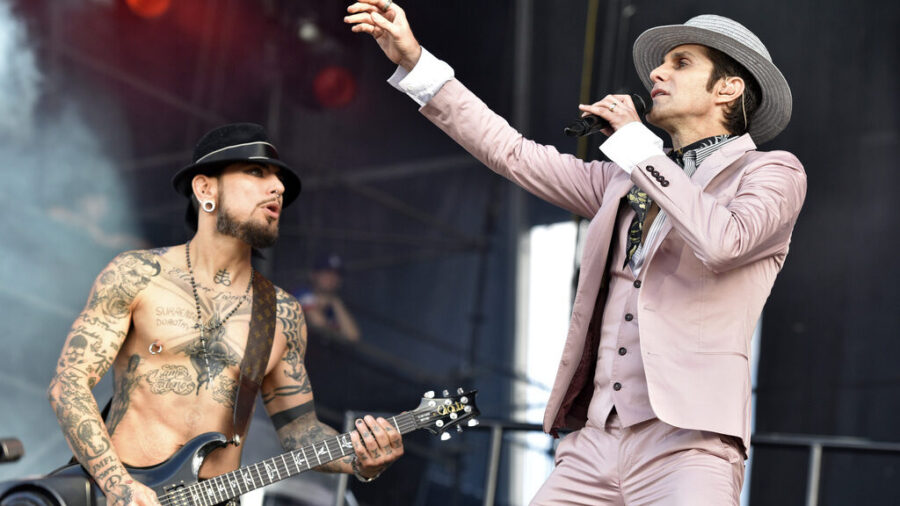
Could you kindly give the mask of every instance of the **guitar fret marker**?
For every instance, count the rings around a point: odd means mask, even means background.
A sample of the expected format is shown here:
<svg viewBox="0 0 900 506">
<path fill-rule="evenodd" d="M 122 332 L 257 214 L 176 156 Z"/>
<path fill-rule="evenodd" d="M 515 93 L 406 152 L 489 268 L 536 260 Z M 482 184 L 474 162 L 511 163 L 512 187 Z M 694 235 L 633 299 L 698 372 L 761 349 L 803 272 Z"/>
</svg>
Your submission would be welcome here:
<svg viewBox="0 0 900 506">
<path fill-rule="evenodd" d="M 314 452 L 314 454 L 316 457 L 319 464 L 320 466 L 321 464 L 321 460 L 318 452 Z M 314 445 L 313 448 L 315 451 Z"/>
<path fill-rule="evenodd" d="M 348 439 L 347 434 L 343 434 L 340 438 L 336 437 L 337 443 L 338 443 L 338 447 L 341 451 L 341 455 L 344 456 L 346 455 L 345 449 L 352 450 L 352 443 Z"/>
<path fill-rule="evenodd" d="M 270 483 L 274 481 L 273 478 L 273 470 L 268 463 L 264 463 L 265 469 L 266 469 L 266 473 L 268 476 Z"/>
<path fill-rule="evenodd" d="M 252 488 L 256 488 L 256 486 L 251 474 L 248 469 L 247 471 L 242 471 L 241 473 L 244 479 L 245 483 L 249 481 L 249 483 L 254 487 Z"/>
<path fill-rule="evenodd" d="M 305 457 L 301 458 L 300 455 L 295 452 L 292 452 L 292 456 L 298 471 L 301 469 L 301 466 L 306 466 L 306 461 Z"/>
</svg>

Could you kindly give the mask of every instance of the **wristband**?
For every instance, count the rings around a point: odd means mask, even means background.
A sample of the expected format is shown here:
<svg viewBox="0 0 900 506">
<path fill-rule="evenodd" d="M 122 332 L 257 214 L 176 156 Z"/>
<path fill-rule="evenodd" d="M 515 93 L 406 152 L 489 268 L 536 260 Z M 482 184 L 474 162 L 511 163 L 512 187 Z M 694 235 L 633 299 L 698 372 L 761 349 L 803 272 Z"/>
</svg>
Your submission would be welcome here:
<svg viewBox="0 0 900 506">
<path fill-rule="evenodd" d="M 354 475 L 360 482 L 365 483 L 369 483 L 377 479 L 381 474 L 384 470 L 378 472 L 375 476 L 368 478 L 362 475 L 359 467 L 358 460 L 355 456 L 351 463 L 351 467 Z"/>
</svg>

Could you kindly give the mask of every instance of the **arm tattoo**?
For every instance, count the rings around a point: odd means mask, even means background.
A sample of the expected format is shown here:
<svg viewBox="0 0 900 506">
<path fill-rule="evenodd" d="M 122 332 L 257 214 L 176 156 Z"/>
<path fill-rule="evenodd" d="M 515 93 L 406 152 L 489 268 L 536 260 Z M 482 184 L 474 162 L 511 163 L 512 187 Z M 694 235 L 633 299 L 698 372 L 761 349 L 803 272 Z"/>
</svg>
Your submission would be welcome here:
<svg viewBox="0 0 900 506">
<path fill-rule="evenodd" d="M 275 387 L 271 392 L 263 392 L 262 397 L 265 405 L 279 397 L 285 397 L 302 393 L 309 392 L 304 385 L 292 385 L 290 386 Z"/>
<path fill-rule="evenodd" d="M 298 302 L 294 297 L 279 289 L 277 300 L 277 321 L 281 328 L 286 340 L 287 350 L 283 360 L 290 368 L 283 371 L 285 375 L 300 383 L 298 387 L 301 393 L 308 393 L 312 391 L 304 363 L 306 347 L 303 332 L 305 325 L 305 318 Z M 272 392 L 272 395 L 286 395 L 283 393 Z"/>
<path fill-rule="evenodd" d="M 314 413 L 314 404 L 313 400 L 308 402 L 280 412 L 271 415 L 271 419 L 276 430 L 277 431 L 294 420 L 299 418 L 304 415 L 311 413 Z"/>
<path fill-rule="evenodd" d="M 103 314 L 120 318 L 127 316 L 130 312 L 130 306 L 136 295 L 148 285 L 152 278 L 160 273 L 161 267 L 155 255 L 148 252 L 128 252 L 120 255 L 113 261 L 114 267 L 106 270 L 98 277 L 97 288 L 89 302 L 88 308 L 92 310 L 99 308 Z"/>
<path fill-rule="evenodd" d="M 159 251 L 130 251 L 117 256 L 96 280 L 86 306 L 74 323 L 57 365 L 57 372 L 50 385 L 48 395 L 63 432 L 76 458 L 101 486 L 110 503 L 127 504 L 132 498 L 127 472 L 115 454 L 109 434 L 121 420 L 128 406 L 130 394 L 140 377 L 136 372 L 141 359 L 136 355 L 132 356 L 121 378 L 116 378 L 109 431 L 104 425 L 91 389 L 111 367 L 129 328 L 132 306 L 137 295 L 148 286 L 154 277 L 160 274 Z"/>
<path fill-rule="evenodd" d="M 321 422 L 317 419 L 314 411 L 310 408 L 309 412 L 299 416 L 277 430 L 283 446 L 286 450 L 294 450 L 310 444 L 317 443 L 329 437 L 338 435 L 337 431 Z M 327 463 L 315 468 L 317 471 L 352 473 L 351 463 L 354 456 L 348 456 L 341 459 Z M 300 408 L 306 405 L 297 406 Z"/>
</svg>

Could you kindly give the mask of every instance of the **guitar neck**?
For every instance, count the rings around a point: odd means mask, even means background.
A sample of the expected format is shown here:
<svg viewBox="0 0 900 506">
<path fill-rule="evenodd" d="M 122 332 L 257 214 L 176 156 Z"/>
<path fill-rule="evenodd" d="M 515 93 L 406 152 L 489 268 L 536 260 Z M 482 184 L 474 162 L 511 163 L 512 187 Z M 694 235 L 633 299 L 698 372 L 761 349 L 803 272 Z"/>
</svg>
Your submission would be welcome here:
<svg viewBox="0 0 900 506">
<path fill-rule="evenodd" d="M 159 497 L 161 504 L 192 504 L 210 506 L 223 502 L 251 491 L 291 477 L 308 470 L 349 455 L 354 455 L 350 434 L 343 433 L 257 463 L 242 467 L 234 471 L 220 475 L 210 479 L 174 489 Z M 413 413 L 403 413 L 387 419 L 403 435 L 419 428 Z"/>
</svg>

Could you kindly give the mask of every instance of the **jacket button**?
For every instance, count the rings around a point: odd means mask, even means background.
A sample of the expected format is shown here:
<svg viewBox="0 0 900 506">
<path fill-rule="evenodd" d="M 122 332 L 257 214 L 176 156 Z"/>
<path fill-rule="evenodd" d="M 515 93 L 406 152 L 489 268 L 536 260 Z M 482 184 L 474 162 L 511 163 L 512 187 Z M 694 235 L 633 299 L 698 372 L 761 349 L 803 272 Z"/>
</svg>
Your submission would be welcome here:
<svg viewBox="0 0 900 506">
<path fill-rule="evenodd" d="M 633 320 L 633 316 L 631 313 L 627 313 L 624 318 L 625 318 L 626 321 L 631 321 Z"/>
<path fill-rule="evenodd" d="M 621 390 L 622 386 L 621 383 L 617 382 L 615 384 L 614 382 L 613 388 L 616 392 L 617 391 Z"/>
<path fill-rule="evenodd" d="M 660 182 L 660 183 L 662 187 L 666 187 L 669 186 L 669 181 L 668 181 L 664 179 L 664 180 Z"/>
<path fill-rule="evenodd" d="M 646 170 L 652 173 L 654 171 L 654 167 L 652 165 L 648 165 L 647 167 L 646 165 Z"/>
<path fill-rule="evenodd" d="M 626 355 L 627 351 L 628 350 L 624 347 L 620 347 L 618 350 L 619 355 L 622 356 Z"/>
<path fill-rule="evenodd" d="M 636 288 L 640 288 L 642 284 L 641 280 L 635 280 L 633 284 L 634 287 Z"/>
</svg>

